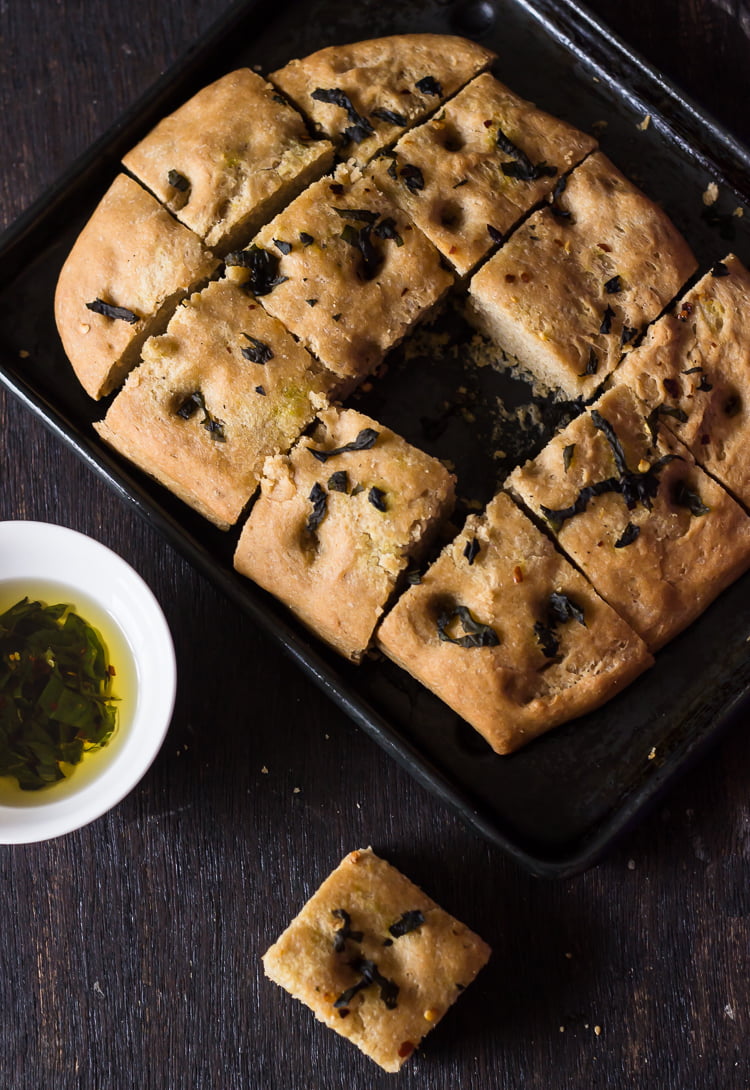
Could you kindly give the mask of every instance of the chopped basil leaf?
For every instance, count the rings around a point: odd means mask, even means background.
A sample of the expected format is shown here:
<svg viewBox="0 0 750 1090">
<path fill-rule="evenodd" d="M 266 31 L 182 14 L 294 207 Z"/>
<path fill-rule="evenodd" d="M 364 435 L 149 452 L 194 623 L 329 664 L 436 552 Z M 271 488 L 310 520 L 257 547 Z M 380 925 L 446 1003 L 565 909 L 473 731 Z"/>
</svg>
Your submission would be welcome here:
<svg viewBox="0 0 750 1090">
<path fill-rule="evenodd" d="M 672 499 L 675 505 L 680 507 L 687 508 L 694 516 L 699 517 L 709 513 L 710 508 L 704 504 L 699 495 L 688 488 L 683 479 L 676 483 L 672 493 Z"/>
<path fill-rule="evenodd" d="M 493 242 L 498 243 L 502 243 L 504 237 L 502 232 L 491 224 L 488 223 L 486 226 L 489 235 Z"/>
<path fill-rule="evenodd" d="M 314 237 L 308 233 L 303 231 L 299 233 L 299 238 L 302 244 L 306 247 L 310 245 L 314 242 Z"/>
<path fill-rule="evenodd" d="M 204 415 L 201 424 L 216 442 L 225 442 L 224 425 L 223 421 L 213 417 L 207 408 L 203 394 L 199 391 L 194 391 L 186 397 L 176 411 L 177 415 L 183 419 L 188 420 L 193 416 L 197 409 L 201 409 Z"/>
<path fill-rule="evenodd" d="M 590 347 L 589 355 L 585 370 L 577 377 L 585 377 L 597 374 L 599 364 L 599 360 L 594 346 Z"/>
<path fill-rule="evenodd" d="M 187 178 L 179 172 L 173 169 L 169 171 L 167 176 L 168 184 L 181 192 L 185 192 L 190 188 L 190 184 Z"/>
<path fill-rule="evenodd" d="M 343 909 L 333 909 L 331 914 L 342 920 L 342 927 L 335 931 L 334 936 L 334 948 L 335 952 L 341 953 L 345 948 L 346 941 L 361 942 L 363 938 L 363 931 L 351 930 L 351 919 L 349 913 Z"/>
<path fill-rule="evenodd" d="M 420 168 L 415 165 L 408 163 L 401 167 L 398 173 L 401 179 L 411 192 L 417 192 L 424 189 L 424 177 Z"/>
<path fill-rule="evenodd" d="M 425 923 L 425 918 L 423 914 L 420 910 L 408 910 L 393 924 L 387 929 L 393 938 L 399 938 L 417 929 Z"/>
<path fill-rule="evenodd" d="M 478 538 L 474 537 L 467 542 L 462 554 L 467 560 L 469 566 L 473 565 L 474 560 L 480 551 L 480 546 Z"/>
<path fill-rule="evenodd" d="M 510 156 L 512 161 L 501 163 L 501 169 L 505 175 L 521 181 L 533 181 L 545 176 L 552 177 L 557 174 L 557 168 L 544 162 L 534 165 L 525 153 L 506 136 L 502 129 L 498 128 L 496 136 L 497 145 L 504 153 Z"/>
<path fill-rule="evenodd" d="M 367 209 L 354 209 L 333 207 L 332 210 L 343 219 L 373 225 L 378 217 L 378 213 Z"/>
<path fill-rule="evenodd" d="M 314 533 L 327 513 L 327 494 L 319 483 L 316 481 L 309 495 L 309 499 L 313 506 L 312 510 L 307 519 L 306 524 L 306 528 L 309 533 Z"/>
<path fill-rule="evenodd" d="M 432 76 L 428 75 L 416 81 L 415 86 L 421 93 L 430 96 L 442 96 L 442 88 L 440 82 Z"/>
<path fill-rule="evenodd" d="M 266 392 L 263 386 L 259 385 L 255 387 L 255 392 L 256 392 L 261 395 L 266 396 Z"/>
<path fill-rule="evenodd" d="M 329 450 L 324 450 L 308 447 L 309 452 L 320 462 L 325 462 L 330 458 L 345 453 L 356 451 L 372 449 L 380 433 L 373 428 L 365 428 L 360 431 L 355 439 L 340 447 Z"/>
<path fill-rule="evenodd" d="M 542 651 L 546 658 L 551 659 L 555 657 L 559 648 L 559 640 L 553 628 L 543 622 L 534 622 L 533 630 Z"/>
<path fill-rule="evenodd" d="M 225 264 L 229 266 L 236 266 L 246 268 L 250 274 L 246 286 L 257 296 L 269 294 L 275 287 L 288 280 L 288 277 L 279 274 L 279 256 L 253 244 L 249 249 L 231 252 L 225 256 Z"/>
<path fill-rule="evenodd" d="M 286 241 L 278 239 L 273 239 L 275 245 L 283 255 L 287 255 L 291 252 L 292 248 L 292 244 Z"/>
<path fill-rule="evenodd" d="M 328 89 L 318 88 L 312 92 L 311 96 L 313 100 L 337 106 L 345 110 L 351 125 L 344 130 L 342 135 L 347 142 L 359 143 L 374 132 L 373 128 L 368 120 L 357 112 L 348 96 L 342 91 L 336 88 Z"/>
<path fill-rule="evenodd" d="M 353 970 L 361 974 L 361 979 L 340 995 L 333 1003 L 335 1010 L 347 1007 L 353 997 L 361 991 L 373 984 L 377 985 L 380 990 L 380 997 L 388 1010 L 396 1009 L 399 989 L 394 982 L 384 977 L 379 971 L 375 963 L 363 957 L 357 957 L 349 963 Z"/>
<path fill-rule="evenodd" d="M 252 362 L 259 364 L 264 365 L 274 357 L 274 353 L 270 346 L 261 340 L 246 333 L 241 334 L 250 342 L 248 346 L 241 349 L 241 353 L 243 357 Z"/>
<path fill-rule="evenodd" d="M 408 119 L 402 114 L 383 107 L 379 107 L 371 111 L 371 116 L 391 124 L 402 127 L 406 127 L 408 123 Z"/>
<path fill-rule="evenodd" d="M 379 512 L 386 512 L 388 509 L 386 499 L 386 493 L 381 489 L 376 486 L 372 486 L 368 494 L 368 500 Z"/>
<path fill-rule="evenodd" d="M 468 608 L 460 605 L 450 610 L 441 612 L 437 620 L 437 628 L 440 641 L 449 643 L 466 648 L 490 647 L 499 645 L 500 641 L 496 633 L 492 627 L 476 621 Z M 453 638 L 448 632 L 448 628 L 456 617 L 460 622 L 466 635 Z"/>
<path fill-rule="evenodd" d="M 575 604 L 567 595 L 561 592 L 552 592 L 549 596 L 545 620 L 536 622 L 533 627 L 535 635 L 544 655 L 549 659 L 554 658 L 559 648 L 559 640 L 556 630 L 559 625 L 571 620 L 575 620 L 585 627 L 586 623 L 583 609 Z"/>
<path fill-rule="evenodd" d="M 86 303 L 86 308 L 93 312 L 115 320 L 123 320 L 130 324 L 134 324 L 140 320 L 139 316 L 130 309 L 109 304 L 97 297 L 94 301 Z"/>
<path fill-rule="evenodd" d="M 614 548 L 624 548 L 635 542 L 639 535 L 641 530 L 640 526 L 636 525 L 629 521 L 622 534 L 614 544 Z"/>
<path fill-rule="evenodd" d="M 658 418 L 661 416 L 670 416 L 682 423 L 687 422 L 688 418 L 687 413 L 679 407 L 674 407 L 661 405 L 654 408 L 645 419 L 648 428 L 650 433 L 652 442 L 655 443 L 658 435 Z"/>
<path fill-rule="evenodd" d="M 346 470 L 340 470 L 333 473 L 329 478 L 327 484 L 329 491 L 344 493 L 348 492 L 348 475 Z"/>
<path fill-rule="evenodd" d="M 359 252 L 361 259 L 358 270 L 359 277 L 364 281 L 368 281 L 374 278 L 383 262 L 383 257 L 372 241 L 371 237 L 372 225 L 366 224 L 358 230 L 347 222 L 340 237 Z"/>
<path fill-rule="evenodd" d="M 373 234 L 379 238 L 384 239 L 389 239 L 395 241 L 398 247 L 403 246 L 403 239 L 396 229 L 396 221 L 391 217 L 386 217 L 374 226 L 373 230 Z"/>
<path fill-rule="evenodd" d="M 700 382 L 696 389 L 699 392 L 708 392 L 713 389 L 713 385 L 709 382 L 704 373 L 701 377 Z"/>
<path fill-rule="evenodd" d="M 625 345 L 629 343 L 637 336 L 638 332 L 637 327 L 630 327 L 626 325 L 623 325 L 621 333 L 621 345 Z"/>
<path fill-rule="evenodd" d="M 576 444 L 572 443 L 565 446 L 563 450 L 563 462 L 565 473 L 567 474 L 573 459 Z"/>
<path fill-rule="evenodd" d="M 620 293 L 622 290 L 621 276 L 616 275 L 604 283 L 604 289 L 607 294 L 615 294 Z"/>
<path fill-rule="evenodd" d="M 615 313 L 609 305 L 605 309 L 599 331 L 600 334 L 609 334 L 611 331 L 611 326 L 612 320 L 615 315 Z"/>
<path fill-rule="evenodd" d="M 310 298 L 305 300 L 306 304 L 312 308 L 312 307 L 316 306 L 318 302 L 318 298 Z"/>
</svg>

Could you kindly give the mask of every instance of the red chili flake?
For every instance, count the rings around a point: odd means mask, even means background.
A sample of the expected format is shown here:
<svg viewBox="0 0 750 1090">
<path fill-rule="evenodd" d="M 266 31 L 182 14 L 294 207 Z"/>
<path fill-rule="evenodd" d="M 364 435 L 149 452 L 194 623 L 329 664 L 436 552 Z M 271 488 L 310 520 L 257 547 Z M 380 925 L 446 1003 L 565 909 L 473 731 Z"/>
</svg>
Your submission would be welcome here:
<svg viewBox="0 0 750 1090">
<path fill-rule="evenodd" d="M 522 570 L 520 566 L 515 566 L 513 573 L 513 580 L 515 584 L 519 584 L 523 582 L 523 574 Z"/>
<path fill-rule="evenodd" d="M 515 283 L 517 277 L 513 274 L 506 274 L 505 277 L 505 281 L 508 283 Z"/>
<path fill-rule="evenodd" d="M 611 253 L 611 248 L 608 244 L 601 242 L 597 243 L 597 245 L 601 250 L 607 253 Z"/>
<path fill-rule="evenodd" d="M 450 246 L 449 253 L 452 254 L 453 254 L 457 252 L 457 248 L 456 246 L 452 246 L 451 248 Z"/>
<path fill-rule="evenodd" d="M 398 1053 L 399 1057 L 404 1059 L 411 1055 L 416 1046 L 411 1041 L 405 1041 L 399 1046 Z"/>
<path fill-rule="evenodd" d="M 491 128 L 493 123 L 492 120 L 484 120 L 483 124 L 485 128 Z"/>
<path fill-rule="evenodd" d="M 694 306 L 689 302 L 685 302 L 676 316 L 677 320 L 684 322 L 688 320 L 694 309 Z"/>
<path fill-rule="evenodd" d="M 531 274 L 526 271 L 522 272 L 520 277 L 522 282 L 529 283 L 532 279 Z"/>
</svg>

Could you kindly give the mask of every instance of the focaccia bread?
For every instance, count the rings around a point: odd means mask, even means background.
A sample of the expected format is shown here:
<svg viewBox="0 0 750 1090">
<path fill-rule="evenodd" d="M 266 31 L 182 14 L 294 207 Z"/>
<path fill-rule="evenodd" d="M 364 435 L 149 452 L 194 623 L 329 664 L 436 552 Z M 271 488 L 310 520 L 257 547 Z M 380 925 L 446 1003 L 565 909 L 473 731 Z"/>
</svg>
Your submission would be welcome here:
<svg viewBox="0 0 750 1090">
<path fill-rule="evenodd" d="M 235 567 L 281 599 L 309 627 L 348 658 L 358 661 L 367 647 L 373 631 L 400 577 L 413 558 L 420 556 L 454 506 L 454 479 L 440 462 L 413 447 L 390 430 L 356 411 L 330 409 L 320 414 L 320 425 L 312 436 L 302 438 L 289 455 L 266 460 L 260 494 L 243 529 L 235 555 Z"/>
<path fill-rule="evenodd" d="M 750 566 L 750 519 L 728 493 L 696 465 L 687 448 L 647 419 L 648 410 L 627 387 L 617 386 L 555 437 L 534 460 L 512 472 L 505 484 L 554 532 L 562 549 L 577 564 L 602 596 L 631 626 L 654 652 L 693 621 L 718 594 Z"/>
<path fill-rule="evenodd" d="M 224 530 L 237 520 L 257 487 L 265 457 L 287 451 L 319 409 L 326 405 L 328 391 L 334 380 L 250 295 L 227 281 L 214 282 L 179 307 L 165 334 L 148 340 L 143 347 L 143 363 L 133 371 L 97 429 L 103 439 Z"/>
<path fill-rule="evenodd" d="M 497 753 L 507 754 L 559 724 L 599 707 L 653 662 L 643 642 L 504 493 L 497 494 L 482 516 L 470 516 L 463 531 L 423 576 L 419 585 L 410 587 L 387 616 L 378 631 L 378 646 L 479 731 Z"/>
<path fill-rule="evenodd" d="M 492 63 L 496 54 L 473 42 L 449 35 L 415 34 L 393 36 L 325 48 L 303 59 L 294 60 L 268 76 L 328 137 L 342 146 L 342 154 L 363 166 L 380 148 L 395 142 L 404 131 L 436 110 L 444 100 Z"/>
<path fill-rule="evenodd" d="M 124 165 L 186 225 L 220 253 L 244 241 L 307 185 L 327 171 L 333 160 L 333 146 L 326 140 L 312 140 L 301 116 L 272 86 L 250 69 L 239 69 L 210 84 L 165 119 L 123 158 Z"/>
<path fill-rule="evenodd" d="M 492 951 L 484 941 L 440 907 L 394 867 L 367 849 L 351 852 L 329 876 L 262 959 L 267 976 L 311 1009 L 318 1019 L 349 1040 L 387 1072 L 396 1072 L 489 960 Z"/>
<path fill-rule="evenodd" d="M 179 301 L 202 284 L 220 264 L 194 233 L 176 221 L 151 194 L 123 173 L 116 178 L 79 235 L 61 271 L 55 295 L 55 318 L 63 346 L 78 378 L 90 396 L 97 399 L 113 391 L 137 361 L 142 344 L 148 336 L 163 330 Z"/>
<path fill-rule="evenodd" d="M 642 345 L 626 358 L 613 376 L 614 383 L 629 386 L 648 407 L 653 418 L 687 445 L 696 460 L 746 505 L 750 506 L 750 283 L 750 274 L 738 258 L 731 254 L 712 268 L 671 310 L 650 328 Z"/>
<path fill-rule="evenodd" d="M 697 266 L 689 247 L 664 212 L 629 181 L 598 151 L 572 172 L 562 193 L 558 193 L 550 206 L 534 214 L 470 281 L 469 315 L 479 328 L 514 356 L 542 382 L 570 398 L 591 397 L 643 329 L 673 299 Z"/>
<path fill-rule="evenodd" d="M 474 79 L 432 119 L 402 137 L 392 152 L 377 158 L 370 169 L 379 186 L 406 211 L 461 275 L 465 275 L 526 213 L 557 185 L 562 176 L 596 147 L 596 140 L 524 101 L 487 72 Z"/>
<path fill-rule="evenodd" d="M 388 352 L 443 298 L 454 278 L 441 266 L 438 251 L 372 183 L 341 165 L 333 178 L 324 178 L 307 189 L 256 236 L 250 249 L 229 258 L 227 275 L 250 284 L 268 311 L 281 320 L 327 367 L 342 378 L 344 392 L 374 370 Z"/>
</svg>

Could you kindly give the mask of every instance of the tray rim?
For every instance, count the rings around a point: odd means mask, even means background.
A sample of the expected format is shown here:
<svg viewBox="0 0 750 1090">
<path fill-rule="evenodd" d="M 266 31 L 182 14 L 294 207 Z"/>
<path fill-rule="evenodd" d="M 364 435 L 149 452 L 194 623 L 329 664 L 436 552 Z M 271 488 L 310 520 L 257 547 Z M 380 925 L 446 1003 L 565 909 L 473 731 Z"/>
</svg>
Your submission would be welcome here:
<svg viewBox="0 0 750 1090">
<path fill-rule="evenodd" d="M 321 655 L 315 644 L 298 633 L 268 606 L 264 592 L 223 565 L 165 509 L 153 502 L 138 483 L 93 436 L 88 436 L 0 359 L 0 384 L 30 411 L 128 505 L 267 633 L 322 691 L 416 780 L 445 803 L 472 829 L 536 877 L 567 878 L 592 866 L 656 804 L 663 795 L 732 724 L 750 696 L 750 686 L 730 696 L 715 719 L 699 736 L 683 740 L 671 754 L 669 762 L 655 769 L 579 839 L 568 853 L 547 855 L 524 848 L 498 826 L 497 820 L 482 813 L 474 800 L 356 692 Z M 655 92 L 670 103 L 670 119 L 652 105 L 650 112 L 669 138 L 741 199 L 750 201 L 750 193 L 733 182 L 705 148 L 705 139 L 728 156 L 732 173 L 750 178 L 750 151 L 722 126 L 576 0 L 513 0 L 584 65 L 601 70 L 630 102 L 646 108 Z M 193 74 L 205 68 L 225 37 L 262 6 L 263 0 L 235 0 L 204 35 L 199 47 L 192 46 L 148 89 L 16 219 L 0 235 L 0 258 L 12 267 L 27 240 L 91 174 L 102 169 L 102 159 L 119 159 L 118 147 L 132 140 L 134 131 L 143 128 Z M 643 83 L 626 88 L 614 73 L 621 68 L 627 74 L 637 73 Z"/>
</svg>

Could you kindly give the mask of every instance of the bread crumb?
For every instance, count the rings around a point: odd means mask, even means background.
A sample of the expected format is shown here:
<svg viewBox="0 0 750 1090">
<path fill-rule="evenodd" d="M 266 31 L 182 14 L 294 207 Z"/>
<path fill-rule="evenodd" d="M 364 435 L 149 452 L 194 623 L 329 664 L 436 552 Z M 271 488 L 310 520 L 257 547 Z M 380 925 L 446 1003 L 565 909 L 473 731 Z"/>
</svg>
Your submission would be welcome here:
<svg viewBox="0 0 750 1090">
<path fill-rule="evenodd" d="M 648 755 L 648 759 L 651 760 L 655 759 L 656 755 L 656 747 L 652 747 Z"/>
<path fill-rule="evenodd" d="M 719 193 L 718 186 L 715 182 L 708 183 L 708 185 L 702 195 L 703 204 L 708 207 L 714 204 L 718 198 Z"/>
<path fill-rule="evenodd" d="M 565 958 L 572 961 L 573 955 L 571 952 L 566 952 L 565 954 Z"/>
<path fill-rule="evenodd" d="M 636 126 L 640 131 L 645 131 L 648 129 L 651 122 L 651 114 L 646 114 L 642 121 Z"/>
<path fill-rule="evenodd" d="M 24 359 L 28 359 L 30 354 L 28 350 L 22 349 L 23 350 L 19 350 L 18 354 L 19 358 Z"/>
<path fill-rule="evenodd" d="M 269 771 L 267 767 L 268 766 L 263 765 L 261 769 L 261 773 L 265 775 L 267 775 Z"/>
<path fill-rule="evenodd" d="M 562 1024 L 560 1027 L 559 1025 L 559 1032 L 561 1033 L 565 1032 L 565 1028 Z"/>
<path fill-rule="evenodd" d="M 627 864 L 627 868 L 632 871 L 636 869 L 636 864 L 634 859 L 630 859 Z"/>
<path fill-rule="evenodd" d="M 594 1032 L 596 1036 L 600 1036 L 602 1032 L 602 1030 L 600 1026 L 595 1024 L 594 1028 Z"/>
<path fill-rule="evenodd" d="M 739 206 L 733 210 L 732 215 L 735 217 L 740 218 L 744 216 L 744 209 Z"/>
<path fill-rule="evenodd" d="M 301 789 L 298 787 L 294 787 L 293 789 L 293 793 L 296 794 L 300 793 Z"/>
</svg>

